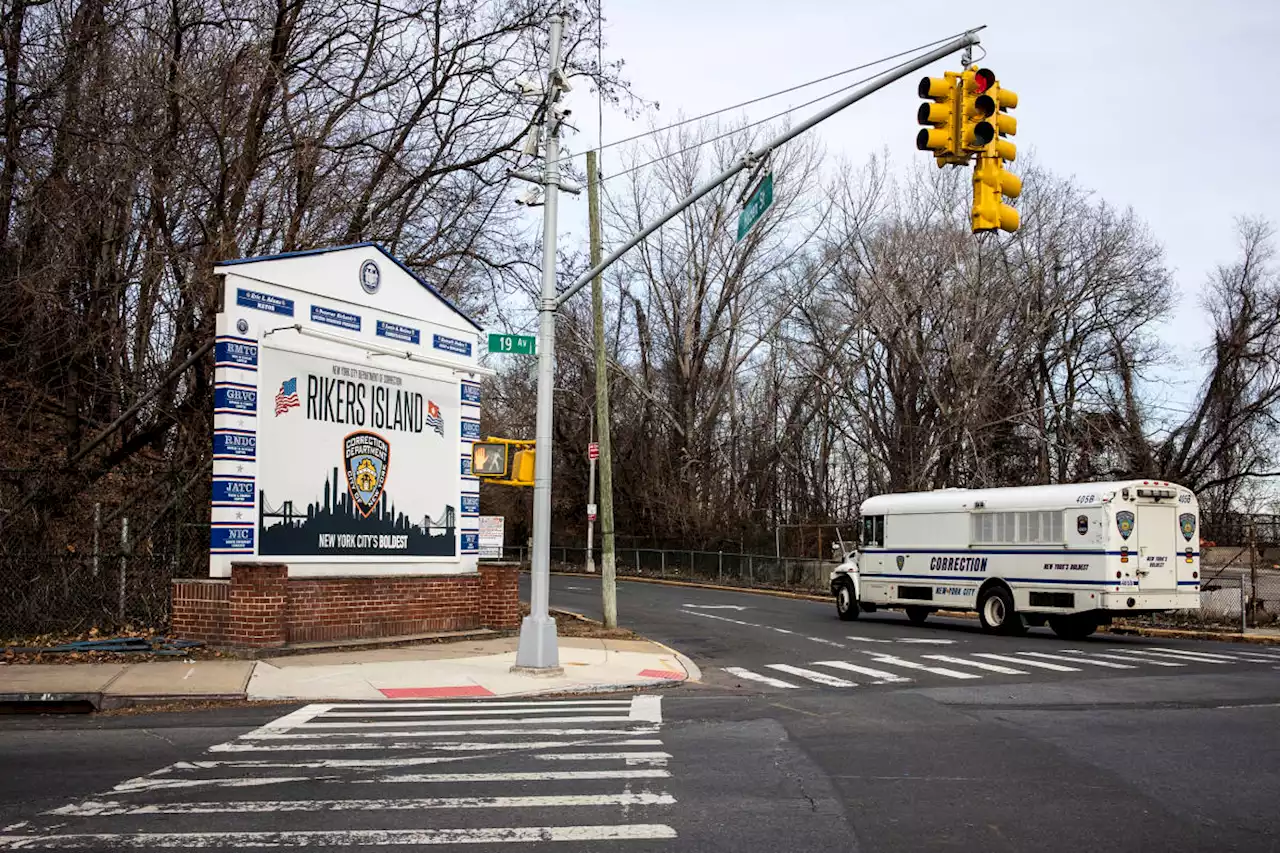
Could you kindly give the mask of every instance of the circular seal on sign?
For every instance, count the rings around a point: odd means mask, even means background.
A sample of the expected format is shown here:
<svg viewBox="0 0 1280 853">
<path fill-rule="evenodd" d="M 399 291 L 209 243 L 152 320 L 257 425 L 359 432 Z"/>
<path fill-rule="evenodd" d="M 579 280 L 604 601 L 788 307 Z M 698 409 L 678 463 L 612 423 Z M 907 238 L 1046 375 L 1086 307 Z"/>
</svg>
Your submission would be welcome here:
<svg viewBox="0 0 1280 853">
<path fill-rule="evenodd" d="M 241 334 L 247 334 L 249 330 L 249 323 L 244 319 L 242 318 L 237 320 L 236 325 L 237 331 Z"/>
<path fill-rule="evenodd" d="M 361 266 L 359 277 L 360 283 L 364 291 L 372 295 L 377 292 L 380 286 L 380 270 L 377 264 L 372 260 L 365 260 Z"/>
</svg>

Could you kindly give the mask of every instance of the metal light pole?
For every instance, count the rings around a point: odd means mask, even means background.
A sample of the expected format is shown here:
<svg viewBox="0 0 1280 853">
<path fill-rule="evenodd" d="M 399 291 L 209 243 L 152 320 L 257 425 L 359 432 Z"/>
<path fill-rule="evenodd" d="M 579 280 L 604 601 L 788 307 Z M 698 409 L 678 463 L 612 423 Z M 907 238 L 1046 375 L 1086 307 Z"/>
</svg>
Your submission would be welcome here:
<svg viewBox="0 0 1280 853">
<path fill-rule="evenodd" d="M 595 521 L 590 509 L 595 503 L 596 457 L 589 453 L 588 510 L 588 515 L 586 541 L 586 572 L 595 574 L 595 567 L 593 549 L 593 542 Z M 595 407 L 590 407 L 590 419 L 589 442 L 595 442 Z"/>
<path fill-rule="evenodd" d="M 538 348 L 535 479 L 533 515 L 534 532 L 531 559 L 531 613 L 522 620 L 515 669 L 551 674 L 559 670 L 556 626 L 549 614 L 549 558 L 551 514 L 553 387 L 555 358 L 557 197 L 560 184 L 558 133 L 560 121 L 554 107 L 564 81 L 559 64 L 564 20 L 557 11 L 550 18 L 550 71 L 548 75 L 544 122 L 546 145 L 542 183 L 545 189 L 543 233 L 543 255 Z"/>
</svg>

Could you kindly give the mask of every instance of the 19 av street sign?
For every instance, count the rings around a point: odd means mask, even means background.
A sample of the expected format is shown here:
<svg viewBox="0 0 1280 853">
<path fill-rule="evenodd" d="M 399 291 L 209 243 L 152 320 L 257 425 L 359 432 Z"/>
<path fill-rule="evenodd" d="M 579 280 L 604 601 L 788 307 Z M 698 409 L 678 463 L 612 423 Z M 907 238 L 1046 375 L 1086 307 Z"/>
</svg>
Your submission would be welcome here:
<svg viewBox="0 0 1280 853">
<path fill-rule="evenodd" d="M 759 220 L 771 204 L 773 199 L 773 178 L 772 173 L 767 173 L 744 205 L 738 220 L 738 230 L 737 239 L 741 240 Z"/>
<path fill-rule="evenodd" d="M 490 353 L 535 355 L 535 340 L 534 336 L 529 336 L 500 333 L 490 333 L 488 347 Z"/>
</svg>

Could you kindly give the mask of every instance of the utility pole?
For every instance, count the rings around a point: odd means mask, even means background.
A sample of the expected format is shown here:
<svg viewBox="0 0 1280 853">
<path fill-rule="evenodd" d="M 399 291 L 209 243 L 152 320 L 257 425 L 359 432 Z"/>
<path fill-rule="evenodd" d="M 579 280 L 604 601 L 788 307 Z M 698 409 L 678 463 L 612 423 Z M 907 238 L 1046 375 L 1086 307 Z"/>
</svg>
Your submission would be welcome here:
<svg viewBox="0 0 1280 853">
<path fill-rule="evenodd" d="M 586 556 L 586 572 L 595 574 L 595 567 L 593 549 L 593 540 L 595 521 L 595 514 L 592 508 L 595 502 L 596 456 L 589 452 L 588 508 L 587 517 Z M 590 419 L 589 442 L 595 442 L 595 409 L 590 408 Z M 588 152 L 589 161 L 595 152 Z"/>
<path fill-rule="evenodd" d="M 549 614 L 549 580 L 551 509 L 553 389 L 555 356 L 557 199 L 560 186 L 558 133 L 561 119 L 555 104 L 566 86 L 560 62 L 564 18 L 558 9 L 550 16 L 549 71 L 545 92 L 544 109 L 545 160 L 541 182 L 545 189 L 543 235 L 543 250 L 537 373 L 536 444 L 533 520 L 534 525 L 531 561 L 531 612 L 522 622 L 515 668 L 549 674 L 559 669 L 556 626 Z"/>
<path fill-rule="evenodd" d="M 605 628 L 617 628 L 616 573 L 612 476 L 611 435 L 609 412 L 608 379 L 604 327 L 602 281 L 598 274 L 592 280 L 592 298 L 594 341 L 596 400 L 596 418 L 600 458 L 600 496 L 599 515 L 601 523 L 602 555 L 602 601 Z M 599 174 L 596 151 L 588 151 L 587 158 L 590 246 L 590 261 L 593 267 L 599 265 L 602 251 L 599 200 Z"/>
</svg>

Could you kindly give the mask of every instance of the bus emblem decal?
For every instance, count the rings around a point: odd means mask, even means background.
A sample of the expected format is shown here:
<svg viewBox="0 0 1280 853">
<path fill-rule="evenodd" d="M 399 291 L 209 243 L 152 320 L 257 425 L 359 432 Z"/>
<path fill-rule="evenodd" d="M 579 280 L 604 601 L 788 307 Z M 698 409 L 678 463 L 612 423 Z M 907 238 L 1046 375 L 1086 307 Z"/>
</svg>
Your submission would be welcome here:
<svg viewBox="0 0 1280 853">
<path fill-rule="evenodd" d="M 1134 523 L 1134 513 L 1127 511 L 1121 511 L 1116 513 L 1116 522 L 1118 530 L 1123 539 L 1127 540 L 1133 531 Z"/>
<path fill-rule="evenodd" d="M 1195 533 L 1196 523 L 1194 515 L 1190 513 L 1180 515 L 1179 520 L 1181 533 L 1186 541 L 1190 542 Z"/>
<path fill-rule="evenodd" d="M 902 555 L 898 555 L 896 558 L 896 563 L 899 570 L 900 570 L 904 567 L 905 557 Z"/>
<path fill-rule="evenodd" d="M 1087 535 L 1089 527 L 1089 520 L 1087 515 L 1079 515 L 1077 518 L 1077 530 L 1079 535 Z"/>
</svg>

